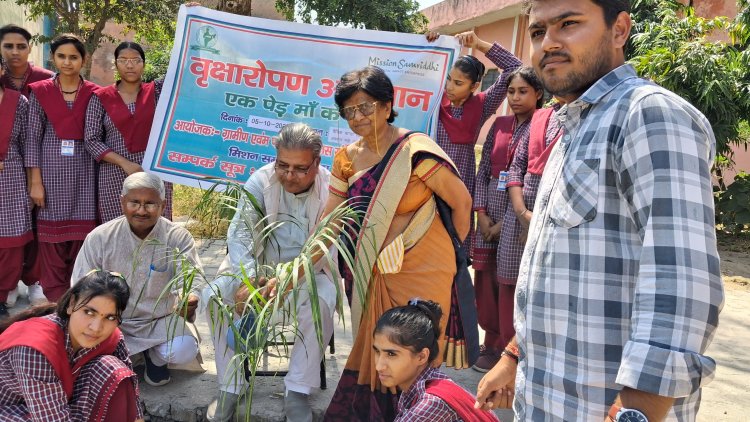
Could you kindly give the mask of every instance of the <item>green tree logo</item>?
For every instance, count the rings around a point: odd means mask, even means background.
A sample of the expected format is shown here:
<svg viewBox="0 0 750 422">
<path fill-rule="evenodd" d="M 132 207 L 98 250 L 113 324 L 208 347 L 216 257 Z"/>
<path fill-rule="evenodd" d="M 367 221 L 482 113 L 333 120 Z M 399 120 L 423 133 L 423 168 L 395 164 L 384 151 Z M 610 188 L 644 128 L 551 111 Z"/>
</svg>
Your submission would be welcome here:
<svg viewBox="0 0 750 422">
<path fill-rule="evenodd" d="M 217 33 L 214 27 L 208 25 L 204 25 L 198 29 L 194 37 L 196 44 L 191 45 L 191 50 L 199 50 L 208 51 L 215 54 L 219 54 L 219 50 L 213 48 L 217 42 Z"/>
</svg>

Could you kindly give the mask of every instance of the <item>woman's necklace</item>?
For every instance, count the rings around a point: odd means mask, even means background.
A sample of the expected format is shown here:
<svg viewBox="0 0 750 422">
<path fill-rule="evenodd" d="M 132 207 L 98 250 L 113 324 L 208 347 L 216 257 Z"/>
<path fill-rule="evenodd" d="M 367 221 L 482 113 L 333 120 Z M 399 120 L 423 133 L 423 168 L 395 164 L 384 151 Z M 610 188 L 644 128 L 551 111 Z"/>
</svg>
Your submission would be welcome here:
<svg viewBox="0 0 750 422">
<path fill-rule="evenodd" d="M 79 75 L 79 81 L 78 85 L 75 90 L 71 91 L 67 91 L 63 90 L 63 89 L 58 76 L 56 79 L 56 83 L 60 91 L 63 95 L 69 95 L 76 94 L 76 96 L 72 99 L 74 103 L 77 98 L 77 94 L 81 87 L 83 82 L 82 77 L 81 79 Z"/>
</svg>

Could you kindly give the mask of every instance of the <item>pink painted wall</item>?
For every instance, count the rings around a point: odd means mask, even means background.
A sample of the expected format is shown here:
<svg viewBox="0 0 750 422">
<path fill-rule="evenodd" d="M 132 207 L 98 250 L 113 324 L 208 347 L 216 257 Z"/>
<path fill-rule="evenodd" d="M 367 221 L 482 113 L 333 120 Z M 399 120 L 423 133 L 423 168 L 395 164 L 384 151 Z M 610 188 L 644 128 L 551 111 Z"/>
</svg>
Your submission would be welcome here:
<svg viewBox="0 0 750 422">
<path fill-rule="evenodd" d="M 521 14 L 520 1 L 496 0 L 483 1 L 467 0 L 447 0 L 421 11 L 430 19 L 429 28 L 446 35 L 454 35 L 461 32 L 472 30 L 482 39 L 489 42 L 497 42 L 520 58 L 525 64 L 529 64 L 529 52 L 527 47 L 525 25 L 526 17 Z M 487 70 L 496 69 L 495 65 L 491 62 L 481 52 L 472 52 L 464 48 L 461 54 L 473 54 L 485 64 Z M 480 132 L 478 144 L 483 144 L 494 117 L 490 117 Z M 508 110 L 505 101 L 500 107 L 496 115 L 508 114 Z M 514 41 L 514 27 L 519 27 L 516 32 Z"/>
<path fill-rule="evenodd" d="M 488 41 L 497 41 L 507 48 L 511 48 L 513 37 L 513 29 L 516 22 L 515 17 L 518 16 L 518 29 L 516 35 L 514 54 L 526 65 L 530 65 L 530 47 L 526 29 L 528 20 L 521 10 L 521 0 L 446 0 L 421 11 L 430 19 L 429 28 L 448 35 L 473 29 L 479 37 Z M 737 12 L 736 0 L 694 0 L 693 5 L 698 15 L 706 17 L 723 16 L 734 17 Z M 729 184 L 739 170 L 750 171 L 750 150 L 734 147 L 735 166 L 724 175 Z M 483 143 L 493 118 L 491 118 L 480 133 L 479 144 Z M 480 53 L 478 57 L 486 64 L 488 70 L 495 67 Z M 505 103 L 498 109 L 498 115 L 507 114 L 507 108 Z M 466 50 L 462 54 L 469 54 Z"/>
</svg>

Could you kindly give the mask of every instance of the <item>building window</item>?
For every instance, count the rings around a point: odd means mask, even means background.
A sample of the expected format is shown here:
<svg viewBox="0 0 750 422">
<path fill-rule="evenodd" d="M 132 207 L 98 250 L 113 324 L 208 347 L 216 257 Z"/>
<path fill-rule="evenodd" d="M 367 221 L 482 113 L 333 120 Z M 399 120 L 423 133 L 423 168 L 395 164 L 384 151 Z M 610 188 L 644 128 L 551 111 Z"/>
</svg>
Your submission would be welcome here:
<svg viewBox="0 0 750 422">
<path fill-rule="evenodd" d="M 482 80 L 481 87 L 481 91 L 484 91 L 494 84 L 500 74 L 498 69 L 489 69 L 486 73 Z"/>
</svg>

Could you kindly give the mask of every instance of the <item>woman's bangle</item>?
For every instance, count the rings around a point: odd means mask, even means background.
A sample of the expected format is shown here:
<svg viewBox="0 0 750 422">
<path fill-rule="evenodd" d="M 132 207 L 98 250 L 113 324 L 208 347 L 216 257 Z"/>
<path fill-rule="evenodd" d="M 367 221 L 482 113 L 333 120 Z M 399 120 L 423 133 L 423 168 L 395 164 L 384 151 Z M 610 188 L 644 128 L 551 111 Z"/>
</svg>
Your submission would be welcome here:
<svg viewBox="0 0 750 422">
<path fill-rule="evenodd" d="M 527 210 L 526 208 L 519 216 L 518 214 L 518 218 L 522 218 L 527 212 L 529 212 L 528 208 Z"/>
</svg>

